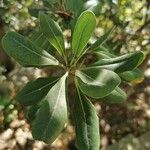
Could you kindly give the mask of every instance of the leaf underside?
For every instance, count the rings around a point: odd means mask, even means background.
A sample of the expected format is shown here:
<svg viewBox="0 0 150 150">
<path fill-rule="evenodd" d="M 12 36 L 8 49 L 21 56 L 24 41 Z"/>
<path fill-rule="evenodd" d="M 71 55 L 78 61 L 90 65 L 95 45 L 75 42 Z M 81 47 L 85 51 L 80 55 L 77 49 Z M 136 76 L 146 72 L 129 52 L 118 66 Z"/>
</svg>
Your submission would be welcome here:
<svg viewBox="0 0 150 150">
<path fill-rule="evenodd" d="M 45 98 L 45 99 L 42 105 L 39 110 L 35 119 L 33 122 L 32 129 L 32 134 L 34 138 L 34 139 L 43 141 L 46 143 L 51 144 L 57 137 L 63 129 L 65 125 L 66 122 L 67 124 L 67 112 L 66 95 L 66 91 L 65 86 L 66 78 L 67 74 L 65 74 L 51 89 Z"/>
</svg>

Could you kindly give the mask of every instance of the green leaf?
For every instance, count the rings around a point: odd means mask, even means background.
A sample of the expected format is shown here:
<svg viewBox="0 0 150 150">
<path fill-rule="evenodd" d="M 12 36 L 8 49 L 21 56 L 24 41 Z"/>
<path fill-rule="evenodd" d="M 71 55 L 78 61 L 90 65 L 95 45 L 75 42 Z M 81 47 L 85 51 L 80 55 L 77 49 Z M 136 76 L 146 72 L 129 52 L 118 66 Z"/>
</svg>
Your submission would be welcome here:
<svg viewBox="0 0 150 150">
<path fill-rule="evenodd" d="M 40 101 L 46 96 L 50 89 L 56 82 L 59 79 L 55 77 L 51 78 L 53 77 L 49 78 L 40 78 L 30 82 L 17 94 L 16 98 L 18 102 L 24 105 L 29 106 L 27 105 L 32 105 L 39 102 Z"/>
<path fill-rule="evenodd" d="M 32 122 L 35 118 L 38 111 L 40 107 L 40 105 L 38 104 L 31 106 L 27 109 L 26 116 L 27 120 L 30 122 Z"/>
<path fill-rule="evenodd" d="M 122 103 L 126 101 L 127 97 L 126 93 L 118 87 L 116 87 L 116 89 L 111 92 L 108 96 L 104 97 L 105 101 L 109 102 L 110 103 Z"/>
<path fill-rule="evenodd" d="M 138 52 L 127 54 L 125 54 L 125 55 L 114 58 L 106 59 L 102 59 L 91 65 L 90 64 L 90 68 L 100 68 L 112 70 L 118 73 L 122 73 L 123 72 L 132 70 L 141 64 L 144 59 L 144 55 L 143 52 L 139 51 Z"/>
<path fill-rule="evenodd" d="M 127 71 L 120 74 L 119 75 L 122 79 L 128 82 L 135 83 L 139 83 L 143 81 L 144 79 L 144 73 L 138 69 L 137 68 L 131 71 Z"/>
<path fill-rule="evenodd" d="M 51 89 L 45 98 L 45 100 L 39 110 L 37 116 L 34 121 L 33 123 L 32 130 L 32 134 L 34 138 L 34 139 L 43 141 L 49 144 L 51 144 L 57 137 L 63 129 L 65 124 L 67 121 L 67 113 L 66 94 L 66 90 L 65 85 L 66 87 L 65 81 L 66 83 L 66 78 L 68 74 L 66 73 Z"/>
<path fill-rule="evenodd" d="M 101 98 L 107 95 L 112 92 L 115 88 L 115 87 L 119 85 L 121 81 L 118 75 L 112 71 L 104 69 L 96 69 L 92 68 L 94 69 L 85 69 L 81 71 L 76 71 L 76 77 L 78 85 L 82 92 L 87 95 L 94 98 Z"/>
<path fill-rule="evenodd" d="M 47 38 L 48 41 L 56 48 L 60 55 L 63 55 L 65 50 L 64 43 L 63 34 L 61 29 L 58 24 L 58 23 L 53 20 L 47 15 L 43 14 L 45 13 L 40 13 L 40 26 L 43 33 Z"/>
<path fill-rule="evenodd" d="M 96 111 L 94 107 L 90 101 L 84 96 L 79 93 L 79 90 L 76 96 L 74 108 L 74 112 L 75 124 L 76 132 L 77 146 L 79 150 L 99 150 L 100 144 L 99 124 L 99 119 L 96 113 Z"/>
<path fill-rule="evenodd" d="M 42 32 L 41 31 L 37 31 L 39 32 L 36 32 L 32 35 L 31 40 L 33 43 L 34 44 L 38 47 L 40 47 L 52 55 L 54 55 L 55 49 L 49 42 Z"/>
<path fill-rule="evenodd" d="M 102 51 L 98 51 L 93 53 L 96 54 L 97 58 L 99 59 L 97 60 L 104 59 L 108 59 L 116 57 L 116 56 L 108 52 Z"/>
<path fill-rule="evenodd" d="M 57 60 L 52 56 L 44 50 L 41 49 L 36 47 L 31 41 L 27 39 L 23 36 L 17 33 L 10 31 L 4 36 L 2 42 L 4 49 L 8 55 L 12 57 L 16 60 L 22 65 L 26 67 L 40 67 L 52 65 L 57 65 L 59 64 Z"/>
<path fill-rule="evenodd" d="M 112 28 L 105 34 L 97 39 L 97 41 L 91 45 L 88 49 L 89 50 L 93 50 L 93 51 L 103 44 L 109 37 L 112 32 L 113 32 L 114 28 L 115 27 Z"/>
<path fill-rule="evenodd" d="M 32 35 L 31 40 L 37 47 L 41 47 L 41 48 L 45 47 L 46 44 L 47 46 L 47 43 L 50 44 L 46 37 L 44 35 L 41 31 L 37 31 L 39 32 L 36 32 Z"/>
<path fill-rule="evenodd" d="M 95 49 L 94 48 L 94 52 L 105 52 L 110 53 L 110 50 L 106 47 L 103 45 L 101 45 Z M 112 53 L 111 52 L 111 54 L 112 54 Z"/>
<path fill-rule="evenodd" d="M 82 13 L 83 9 L 83 5 L 85 1 L 86 0 L 69 0 L 66 2 L 67 10 L 68 10 L 73 13 L 75 17 L 77 17 Z"/>
<path fill-rule="evenodd" d="M 96 19 L 94 14 L 90 11 L 86 11 L 82 13 L 78 19 L 76 24 L 75 27 L 72 39 L 72 49 L 75 57 L 79 57 L 81 55 L 85 52 L 85 49 L 84 49 L 88 42 L 95 28 L 96 24 Z"/>
<path fill-rule="evenodd" d="M 61 1 L 59 0 L 46 0 L 51 4 L 59 3 Z"/>
</svg>

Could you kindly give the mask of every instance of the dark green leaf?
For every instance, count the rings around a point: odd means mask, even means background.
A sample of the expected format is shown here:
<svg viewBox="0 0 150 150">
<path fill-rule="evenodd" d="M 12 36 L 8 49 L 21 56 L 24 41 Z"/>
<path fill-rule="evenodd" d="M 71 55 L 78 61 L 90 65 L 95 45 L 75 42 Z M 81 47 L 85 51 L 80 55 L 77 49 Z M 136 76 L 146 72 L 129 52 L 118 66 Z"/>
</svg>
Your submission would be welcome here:
<svg viewBox="0 0 150 150">
<path fill-rule="evenodd" d="M 39 67 L 53 65 L 58 65 L 58 61 L 52 56 L 44 50 L 37 48 L 32 42 L 21 35 L 17 33 L 10 31 L 4 36 L 2 41 L 3 45 L 4 48 L 7 54 L 12 57 L 16 60 L 22 65 L 26 67 L 32 67 L 30 66 Z"/>
<path fill-rule="evenodd" d="M 101 98 L 107 95 L 112 92 L 115 88 L 115 87 L 119 85 L 121 81 L 118 75 L 112 71 L 103 69 L 84 69 L 84 70 L 76 72 L 78 86 L 79 86 L 82 92 L 91 97 L 96 98 Z"/>
<path fill-rule="evenodd" d="M 32 122 L 35 118 L 38 111 L 40 107 L 40 105 L 38 104 L 31 106 L 27 109 L 26 117 L 29 122 Z"/>
<path fill-rule="evenodd" d="M 36 32 L 32 35 L 31 40 L 37 47 L 41 47 L 42 48 L 46 45 L 48 44 L 46 43 L 50 43 L 49 42 L 42 32 L 41 31 L 37 31 L 39 32 Z"/>
<path fill-rule="evenodd" d="M 19 102 L 24 105 L 32 105 L 39 102 L 40 101 L 46 96 L 50 89 L 56 82 L 59 79 L 55 77 L 51 78 L 53 77 L 49 78 L 40 78 L 30 82 L 18 93 L 16 98 L 18 102 Z"/>
<path fill-rule="evenodd" d="M 47 39 L 41 31 L 37 31 L 39 32 L 36 32 L 32 35 L 31 40 L 33 43 L 34 44 L 38 47 L 40 47 L 49 53 L 53 55 L 54 55 L 55 51 L 55 48 L 51 45 Z"/>
<path fill-rule="evenodd" d="M 34 17 L 38 18 L 39 15 L 38 15 L 40 11 L 45 12 L 45 13 L 49 10 L 45 8 L 34 8 L 30 7 L 32 8 L 29 7 L 28 10 L 29 14 Z"/>
<path fill-rule="evenodd" d="M 85 0 L 67 0 L 67 4 L 66 5 L 68 10 L 73 13 L 75 17 L 78 17 L 81 13 L 83 10 L 83 5 Z"/>
<path fill-rule="evenodd" d="M 137 68 L 131 71 L 127 71 L 120 74 L 119 75 L 122 79 L 128 82 L 135 83 L 139 83 L 144 80 L 144 73 L 138 69 Z"/>
<path fill-rule="evenodd" d="M 132 70 L 141 64 L 144 59 L 144 55 L 143 52 L 139 51 L 137 52 L 128 54 L 114 58 L 106 59 L 102 59 L 98 61 L 90 66 L 91 68 L 95 67 L 93 68 L 100 68 L 112 70 L 118 73 L 122 73 L 123 72 Z"/>
<path fill-rule="evenodd" d="M 108 95 L 109 96 L 104 97 L 105 101 L 109 102 L 110 103 L 121 103 L 126 101 L 127 97 L 126 93 L 118 87 L 116 87 L 116 89 Z"/>
<path fill-rule="evenodd" d="M 61 29 L 58 24 L 58 23 L 53 20 L 47 15 L 43 14 L 45 13 L 40 13 L 40 26 L 43 33 L 47 38 L 48 41 L 56 48 L 60 55 L 63 55 L 65 50 L 64 45 L 63 33 L 62 33 Z"/>
<path fill-rule="evenodd" d="M 75 27 L 72 39 L 72 49 L 75 57 L 78 57 L 84 53 L 85 51 L 84 49 L 88 42 L 95 28 L 96 24 L 96 19 L 94 14 L 90 11 L 86 11 L 82 13 L 78 19 L 76 24 Z"/>
<path fill-rule="evenodd" d="M 94 107 L 90 101 L 84 96 L 79 93 L 79 90 L 76 96 L 74 108 L 74 114 L 75 122 L 76 134 L 77 144 L 78 150 L 99 150 L 100 144 L 99 126 L 99 120 Z"/>
<path fill-rule="evenodd" d="M 34 138 L 34 139 L 43 141 L 49 144 L 51 144 L 57 137 L 60 133 L 64 127 L 64 126 L 67 121 L 67 111 L 66 96 L 66 92 L 65 85 L 67 73 L 51 88 L 51 89 L 45 98 L 45 100 L 39 110 L 37 116 L 34 121 L 33 123 L 32 130 L 32 134 Z"/>
</svg>

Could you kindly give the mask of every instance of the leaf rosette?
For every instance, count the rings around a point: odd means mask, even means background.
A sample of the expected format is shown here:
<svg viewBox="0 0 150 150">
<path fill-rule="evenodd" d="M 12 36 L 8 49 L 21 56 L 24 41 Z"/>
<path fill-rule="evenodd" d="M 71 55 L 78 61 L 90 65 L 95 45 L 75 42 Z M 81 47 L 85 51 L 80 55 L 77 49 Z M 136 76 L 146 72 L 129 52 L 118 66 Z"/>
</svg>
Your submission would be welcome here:
<svg viewBox="0 0 150 150">
<path fill-rule="evenodd" d="M 127 82 L 134 83 L 143 79 L 143 75 L 137 67 L 141 64 L 144 58 L 144 54 L 140 51 L 133 53 L 129 53 L 121 56 L 117 56 L 108 51 L 103 50 L 99 47 L 103 45 L 107 40 L 114 28 L 110 29 L 104 36 L 98 38 L 96 42 L 89 46 L 88 42 L 94 31 L 96 26 L 96 18 L 93 12 L 88 10 L 83 12 L 77 19 L 73 30 L 70 50 L 66 49 L 65 48 L 63 33 L 57 22 L 53 20 L 47 15 L 41 12 L 39 16 L 40 24 L 40 30 L 37 32 L 29 39 L 15 32 L 9 31 L 3 38 L 2 43 L 6 53 L 13 58 L 24 67 L 36 67 L 40 68 L 52 66 L 58 69 L 62 68 L 65 72 L 62 77 L 55 77 L 49 76 L 45 78 L 39 78 L 33 81 L 30 81 L 16 96 L 17 101 L 24 105 L 29 107 L 27 115 L 32 123 L 32 134 L 35 139 L 43 141 L 50 144 L 55 140 L 64 128 L 68 121 L 70 108 L 70 102 L 74 104 L 73 112 L 77 139 L 77 146 L 79 150 L 98 150 L 100 145 L 99 128 L 99 120 L 94 106 L 90 100 L 91 98 L 97 101 L 104 100 L 111 103 L 120 103 L 125 101 L 127 97 L 124 91 L 119 86 L 121 82 L 121 79 Z M 74 93 L 74 97 L 70 98 L 70 93 Z M 89 57 L 94 59 L 89 62 Z M 73 86 L 73 90 L 69 86 Z"/>
</svg>

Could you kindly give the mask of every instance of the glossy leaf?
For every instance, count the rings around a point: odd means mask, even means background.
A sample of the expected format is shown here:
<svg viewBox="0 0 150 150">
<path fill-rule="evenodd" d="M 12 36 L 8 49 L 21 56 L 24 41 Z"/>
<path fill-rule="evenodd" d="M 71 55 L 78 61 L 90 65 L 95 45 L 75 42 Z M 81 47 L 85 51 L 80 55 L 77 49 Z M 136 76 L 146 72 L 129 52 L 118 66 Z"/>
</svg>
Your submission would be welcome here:
<svg viewBox="0 0 150 150">
<path fill-rule="evenodd" d="M 103 69 L 85 69 L 81 71 L 77 71 L 76 74 L 77 77 L 76 77 L 78 85 L 83 93 L 91 97 L 96 98 L 101 98 L 107 95 L 112 92 L 115 88 L 115 87 L 119 85 L 121 81 L 118 75 L 112 71 Z"/>
<path fill-rule="evenodd" d="M 58 24 L 58 23 L 53 20 L 47 15 L 43 14 L 45 13 L 40 13 L 40 26 L 43 33 L 47 38 L 48 41 L 56 48 L 60 55 L 64 54 L 65 49 L 64 44 L 63 34 L 61 29 Z"/>
<path fill-rule="evenodd" d="M 36 47 L 31 41 L 27 39 L 23 36 L 15 32 L 10 31 L 4 36 L 2 41 L 4 49 L 8 55 L 12 57 L 16 60 L 22 65 L 26 67 L 40 67 L 52 65 L 58 65 L 58 61 L 52 56 L 44 50 L 41 49 Z"/>
<path fill-rule="evenodd" d="M 135 84 L 138 83 L 142 82 L 144 79 L 144 73 L 138 69 L 137 68 L 131 71 L 127 71 L 120 74 L 119 75 L 122 79 L 128 82 L 135 83 Z"/>
<path fill-rule="evenodd" d="M 102 59 L 98 61 L 90 66 L 92 68 L 100 68 L 112 70 L 118 73 L 121 73 L 127 71 L 132 70 L 141 64 L 144 59 L 144 55 L 143 52 L 139 51 L 138 52 L 127 54 L 125 54 L 125 55 L 114 58 L 108 59 Z"/>
<path fill-rule="evenodd" d="M 78 19 L 76 24 L 75 27 L 73 34 L 72 41 L 72 49 L 75 57 L 79 57 L 81 55 L 85 52 L 85 49 L 84 49 L 88 42 L 95 28 L 96 24 L 96 19 L 94 14 L 90 11 L 86 11 L 82 13 Z"/>
<path fill-rule="evenodd" d="M 74 108 L 74 118 L 75 120 L 76 136 L 78 150 L 99 150 L 100 144 L 99 126 L 99 120 L 94 107 L 90 101 L 84 96 L 79 93 L 79 90 L 76 96 Z"/>
<path fill-rule="evenodd" d="M 88 49 L 89 50 L 93 50 L 93 51 L 103 44 L 109 37 L 112 32 L 114 29 L 114 27 L 112 28 L 105 34 L 97 39 L 97 41 L 91 45 Z"/>
<path fill-rule="evenodd" d="M 104 97 L 105 101 L 109 102 L 110 103 L 121 103 L 126 101 L 127 97 L 126 93 L 118 87 L 116 87 L 116 89 L 111 92 L 108 96 Z"/>
<path fill-rule="evenodd" d="M 53 77 L 54 78 L 50 77 L 52 78 L 40 78 L 30 82 L 17 94 L 16 98 L 18 102 L 24 105 L 26 105 L 26 106 L 35 104 L 42 100 L 47 94 L 52 86 L 55 84 L 58 79 L 59 78 Z"/>
<path fill-rule="evenodd" d="M 67 112 L 66 95 L 66 91 L 65 86 L 66 78 L 67 74 L 65 74 L 51 89 L 45 98 L 45 100 L 40 108 L 36 117 L 33 123 L 32 130 L 32 134 L 34 138 L 34 139 L 43 141 L 49 144 L 51 144 L 57 137 L 63 129 L 65 124 L 67 121 Z"/>
</svg>

